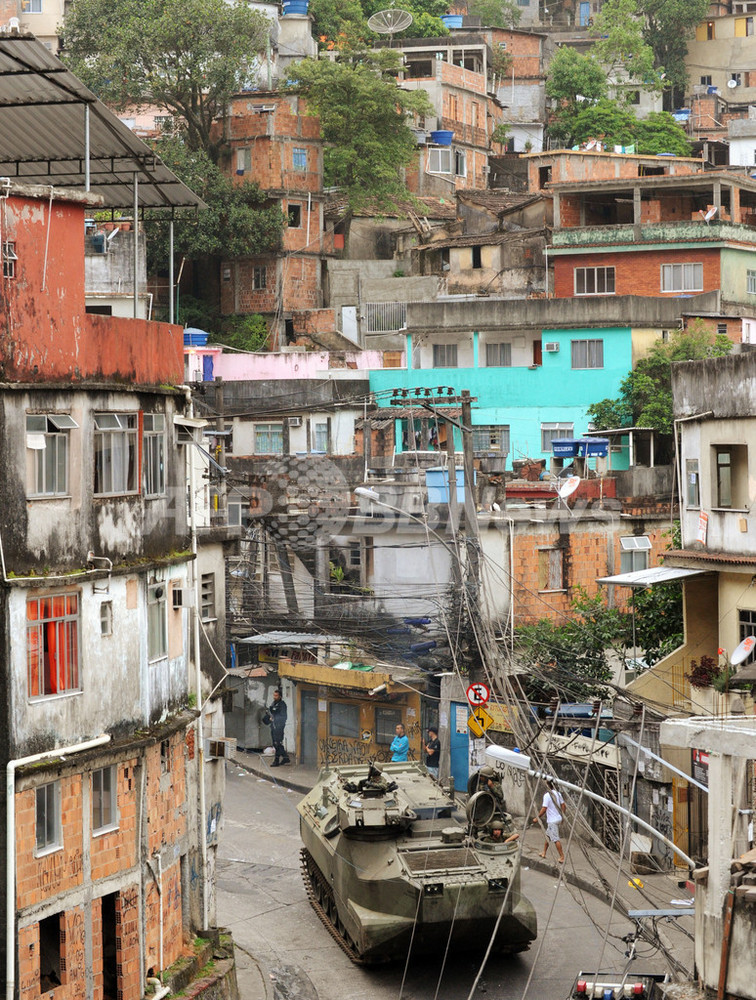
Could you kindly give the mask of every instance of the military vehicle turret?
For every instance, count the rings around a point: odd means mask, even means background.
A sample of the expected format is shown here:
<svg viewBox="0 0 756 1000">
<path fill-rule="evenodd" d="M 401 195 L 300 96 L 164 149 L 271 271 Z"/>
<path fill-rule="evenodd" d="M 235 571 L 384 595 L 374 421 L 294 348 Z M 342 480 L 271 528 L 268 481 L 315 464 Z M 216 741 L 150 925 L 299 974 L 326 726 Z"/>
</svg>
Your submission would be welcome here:
<svg viewBox="0 0 756 1000">
<path fill-rule="evenodd" d="M 536 916 L 533 906 L 520 892 L 518 843 L 490 830 L 494 820 L 509 834 L 512 822 L 487 791 L 477 792 L 468 804 L 468 814 L 456 808 L 454 802 L 418 763 L 388 763 L 374 769 L 371 765 L 335 766 L 321 770 L 317 783 L 299 804 L 303 876 L 313 908 L 354 962 L 375 963 L 402 959 L 411 954 L 441 953 L 449 946 L 482 953 L 495 933 L 493 950 L 500 954 L 525 950 L 536 937 Z"/>
</svg>

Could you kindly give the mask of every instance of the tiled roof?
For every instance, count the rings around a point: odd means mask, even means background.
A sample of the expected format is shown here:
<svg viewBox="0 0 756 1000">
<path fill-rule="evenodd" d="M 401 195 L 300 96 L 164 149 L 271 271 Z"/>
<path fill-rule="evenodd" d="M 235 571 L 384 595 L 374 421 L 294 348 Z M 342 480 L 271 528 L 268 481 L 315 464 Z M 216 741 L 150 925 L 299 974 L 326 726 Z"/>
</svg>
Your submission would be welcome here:
<svg viewBox="0 0 756 1000">
<path fill-rule="evenodd" d="M 419 197 L 416 202 L 409 201 L 396 203 L 396 208 L 381 207 L 374 204 L 367 204 L 354 212 L 355 218 L 389 218 L 410 219 L 410 212 L 421 217 L 444 220 L 456 220 L 456 199 L 439 197 Z M 347 206 L 346 200 L 334 198 L 326 202 L 325 213 L 328 217 L 339 216 L 345 213 Z"/>
</svg>

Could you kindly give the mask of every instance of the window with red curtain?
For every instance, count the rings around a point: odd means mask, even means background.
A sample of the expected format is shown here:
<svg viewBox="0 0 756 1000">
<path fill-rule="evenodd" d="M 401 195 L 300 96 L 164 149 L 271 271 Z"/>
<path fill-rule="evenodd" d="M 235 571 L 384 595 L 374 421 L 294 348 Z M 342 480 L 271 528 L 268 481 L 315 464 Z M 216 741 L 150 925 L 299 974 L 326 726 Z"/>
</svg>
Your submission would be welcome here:
<svg viewBox="0 0 756 1000">
<path fill-rule="evenodd" d="M 30 697 L 42 697 L 79 690 L 79 659 L 78 636 L 79 610 L 78 593 L 35 598 L 27 600 L 27 631 L 28 687 Z"/>
</svg>

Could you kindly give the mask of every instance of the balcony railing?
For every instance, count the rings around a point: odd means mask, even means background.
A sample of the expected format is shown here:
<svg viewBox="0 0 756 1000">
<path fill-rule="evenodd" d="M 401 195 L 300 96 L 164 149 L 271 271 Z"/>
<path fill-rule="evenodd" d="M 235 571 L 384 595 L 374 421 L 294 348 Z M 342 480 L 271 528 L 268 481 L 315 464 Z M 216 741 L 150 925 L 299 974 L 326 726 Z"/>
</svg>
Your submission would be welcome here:
<svg viewBox="0 0 756 1000">
<path fill-rule="evenodd" d="M 406 328 L 406 302 L 380 302 L 378 303 L 365 303 L 365 323 L 364 332 L 371 333 L 384 333 L 401 331 Z"/>
<path fill-rule="evenodd" d="M 565 227 L 554 230 L 552 244 L 556 247 L 566 247 L 582 245 L 610 245 L 618 243 L 649 242 L 647 243 L 718 241 L 735 240 L 751 243 L 756 242 L 755 226 L 725 222 L 707 224 L 703 221 L 692 221 L 650 223 L 642 224 L 637 239 L 633 224 L 623 224 L 603 226 Z"/>
</svg>

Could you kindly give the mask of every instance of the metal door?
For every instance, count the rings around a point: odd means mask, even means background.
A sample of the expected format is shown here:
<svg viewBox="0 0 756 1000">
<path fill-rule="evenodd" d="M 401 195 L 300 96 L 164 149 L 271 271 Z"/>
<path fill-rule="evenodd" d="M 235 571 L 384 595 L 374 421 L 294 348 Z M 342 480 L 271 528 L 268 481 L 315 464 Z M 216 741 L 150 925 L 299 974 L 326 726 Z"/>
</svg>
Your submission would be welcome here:
<svg viewBox="0 0 756 1000">
<path fill-rule="evenodd" d="M 302 690 L 301 698 L 300 733 L 299 732 L 300 746 L 299 760 L 304 767 L 316 768 L 318 764 L 318 699 L 315 691 Z"/>
<path fill-rule="evenodd" d="M 342 306 L 342 334 L 355 343 L 359 343 L 359 338 L 357 322 L 357 306 Z"/>
<path fill-rule="evenodd" d="M 213 355 L 204 355 L 202 361 L 203 368 L 202 377 L 202 381 L 213 381 L 214 363 L 214 359 Z"/>
<path fill-rule="evenodd" d="M 469 773 L 469 731 L 467 725 L 467 721 L 469 714 L 469 706 L 465 703 L 452 702 L 450 708 L 449 742 L 450 752 L 450 774 L 454 778 L 455 788 L 461 791 L 466 790 Z"/>
<path fill-rule="evenodd" d="M 585 2 L 581 0 L 579 7 L 579 25 L 584 27 L 589 25 L 590 18 L 590 12 L 591 6 L 590 2 Z"/>
</svg>

